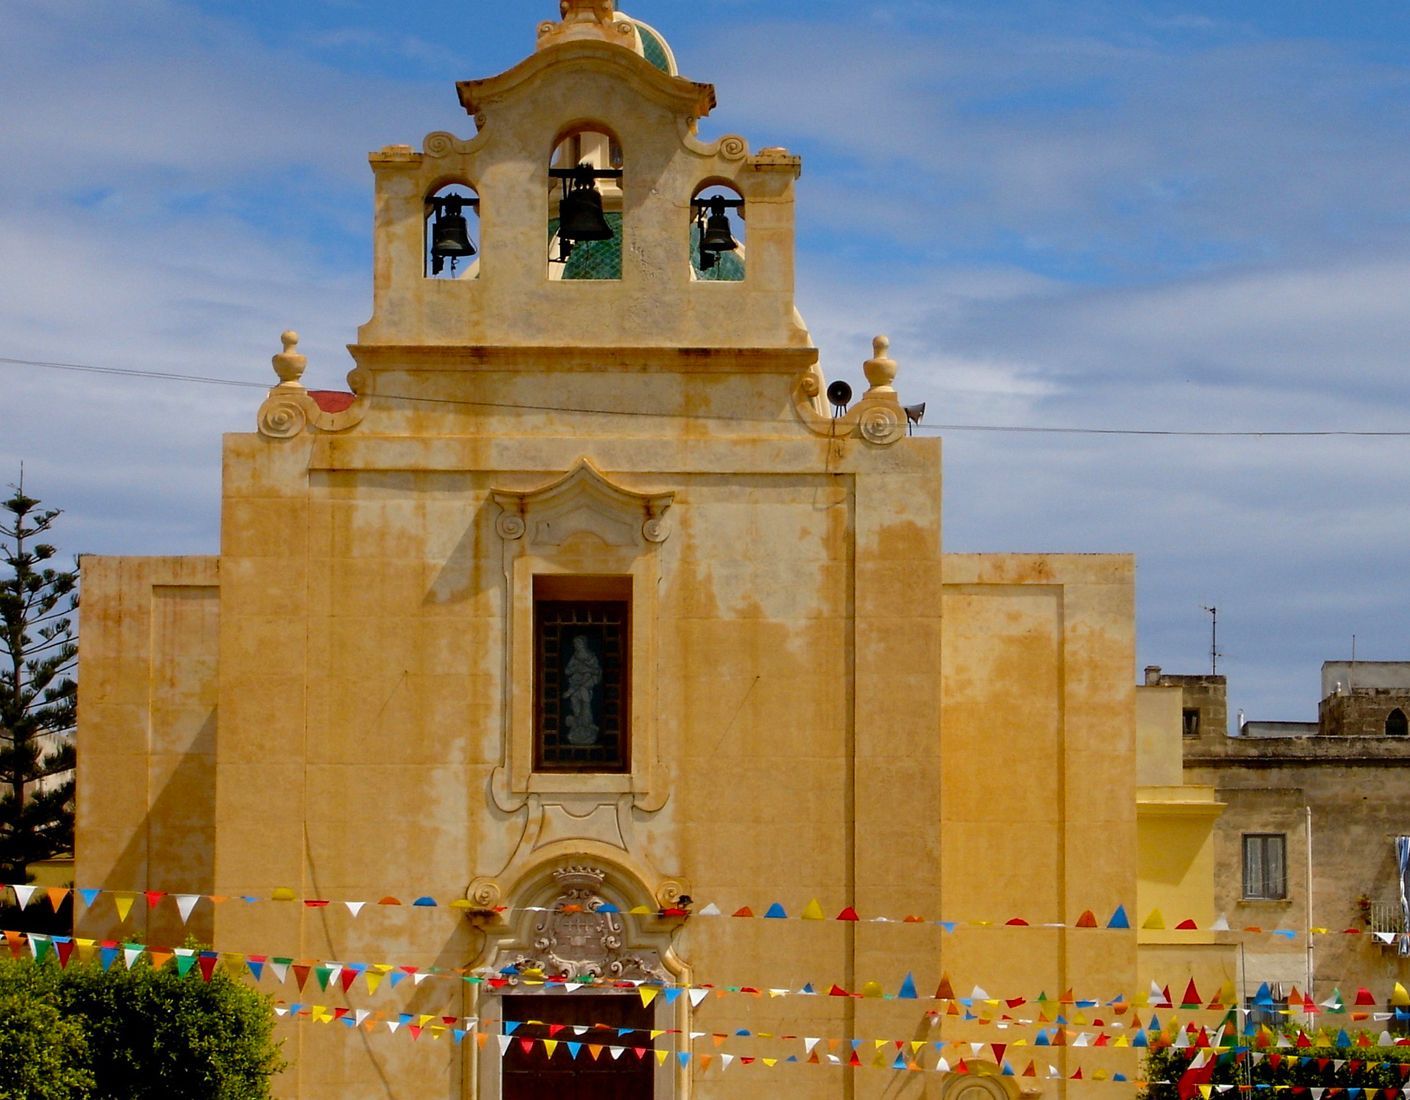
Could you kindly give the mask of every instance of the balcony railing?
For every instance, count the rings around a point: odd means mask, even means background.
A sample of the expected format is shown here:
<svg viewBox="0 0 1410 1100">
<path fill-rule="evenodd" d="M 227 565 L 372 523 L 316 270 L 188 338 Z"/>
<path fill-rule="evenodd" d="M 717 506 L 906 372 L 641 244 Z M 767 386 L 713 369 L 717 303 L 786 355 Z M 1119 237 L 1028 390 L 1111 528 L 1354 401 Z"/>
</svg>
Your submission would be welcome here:
<svg viewBox="0 0 1410 1100">
<path fill-rule="evenodd" d="M 1368 931 L 1384 946 L 1397 947 L 1401 937 L 1407 933 L 1399 900 L 1395 901 L 1374 901 L 1370 904 L 1368 916 L 1369 920 Z M 1387 942 L 1387 937 L 1394 937 Z"/>
</svg>

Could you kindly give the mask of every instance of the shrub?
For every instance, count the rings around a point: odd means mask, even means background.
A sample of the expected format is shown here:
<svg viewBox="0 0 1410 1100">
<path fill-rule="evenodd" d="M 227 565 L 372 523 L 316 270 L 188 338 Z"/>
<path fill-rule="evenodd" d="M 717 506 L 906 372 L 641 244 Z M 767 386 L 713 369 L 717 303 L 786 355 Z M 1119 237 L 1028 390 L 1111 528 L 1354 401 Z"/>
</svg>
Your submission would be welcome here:
<svg viewBox="0 0 1410 1100">
<path fill-rule="evenodd" d="M 195 967 L 183 978 L 170 966 L 155 971 L 145 957 L 130 970 L 117 965 L 105 972 L 97 962 L 80 963 L 74 958 L 66 969 L 27 960 L 0 961 L 0 998 L 36 1011 L 15 1013 L 15 1021 L 54 1039 L 52 1057 L 73 1073 L 90 1075 L 90 1088 L 79 1094 L 101 1100 L 262 1100 L 270 1096 L 270 1079 L 285 1065 L 272 1038 L 273 1018 L 268 999 L 217 969 L 207 983 Z M 51 1027 L 55 1019 L 76 1029 L 77 1043 L 55 1039 L 68 1030 Z M 14 1095 L 45 1096 L 49 1093 L 20 1093 Z"/>
</svg>

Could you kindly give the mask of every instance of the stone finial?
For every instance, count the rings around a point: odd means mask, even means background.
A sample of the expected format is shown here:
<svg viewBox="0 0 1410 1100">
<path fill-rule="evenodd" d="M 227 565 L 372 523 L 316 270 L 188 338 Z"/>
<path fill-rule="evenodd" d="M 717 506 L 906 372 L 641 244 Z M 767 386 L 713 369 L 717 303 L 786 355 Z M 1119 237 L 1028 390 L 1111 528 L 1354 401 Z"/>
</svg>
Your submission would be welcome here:
<svg viewBox="0 0 1410 1100">
<path fill-rule="evenodd" d="M 874 356 L 864 363 L 864 373 L 870 385 L 867 394 L 895 393 L 893 384 L 898 372 L 898 363 L 886 355 L 890 345 L 889 337 L 879 335 L 874 338 L 873 344 Z"/>
<path fill-rule="evenodd" d="M 289 330 L 280 334 L 284 351 L 272 357 L 273 366 L 282 386 L 293 388 L 302 388 L 300 380 L 307 366 L 307 357 L 295 351 L 300 337 L 297 332 Z"/>
<path fill-rule="evenodd" d="M 612 20 L 615 8 L 614 0 L 560 0 L 561 17 L 564 22 L 593 22 L 604 23 Z"/>
</svg>

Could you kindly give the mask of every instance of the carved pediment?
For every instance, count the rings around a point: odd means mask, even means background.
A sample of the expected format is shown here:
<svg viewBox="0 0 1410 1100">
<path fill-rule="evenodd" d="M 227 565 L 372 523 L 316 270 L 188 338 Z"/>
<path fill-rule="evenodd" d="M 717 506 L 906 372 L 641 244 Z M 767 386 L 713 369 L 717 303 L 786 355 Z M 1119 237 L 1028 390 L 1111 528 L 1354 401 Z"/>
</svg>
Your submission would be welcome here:
<svg viewBox="0 0 1410 1100">
<path fill-rule="evenodd" d="M 602 895 L 606 874 L 602 869 L 585 865 L 567 866 L 553 872 L 558 894 L 546 905 L 534 907 L 536 915 L 525 944 L 504 944 L 480 974 L 485 977 L 531 975 L 538 981 L 548 978 L 611 981 L 619 980 L 665 982 L 670 980 L 657 947 L 632 943 L 626 916 Z"/>
<path fill-rule="evenodd" d="M 558 547 L 579 534 L 587 533 L 608 546 L 629 548 L 664 541 L 670 533 L 664 517 L 674 500 L 674 492 L 639 492 L 615 484 L 584 457 L 563 477 L 533 490 L 493 490 L 492 497 L 502 510 L 496 526 L 501 536 L 508 540 L 526 539 L 533 546 Z"/>
</svg>

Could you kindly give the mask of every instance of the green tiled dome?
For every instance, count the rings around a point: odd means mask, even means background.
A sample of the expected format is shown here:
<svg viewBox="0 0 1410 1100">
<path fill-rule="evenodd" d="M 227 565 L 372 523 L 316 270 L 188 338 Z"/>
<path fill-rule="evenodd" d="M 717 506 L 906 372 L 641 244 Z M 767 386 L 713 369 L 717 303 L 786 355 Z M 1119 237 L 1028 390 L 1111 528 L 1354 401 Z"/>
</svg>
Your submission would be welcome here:
<svg viewBox="0 0 1410 1100">
<path fill-rule="evenodd" d="M 613 232 L 613 239 L 601 241 L 584 241 L 576 243 L 563 272 L 562 279 L 567 280 L 613 280 L 622 278 L 622 216 L 620 212 L 606 212 L 604 218 Z M 559 219 L 551 218 L 548 224 L 548 238 L 551 243 L 558 232 Z"/>
<path fill-rule="evenodd" d="M 671 68 L 664 44 L 657 35 L 641 23 L 635 23 L 642 45 L 644 56 L 651 64 L 670 76 Z"/>
</svg>

